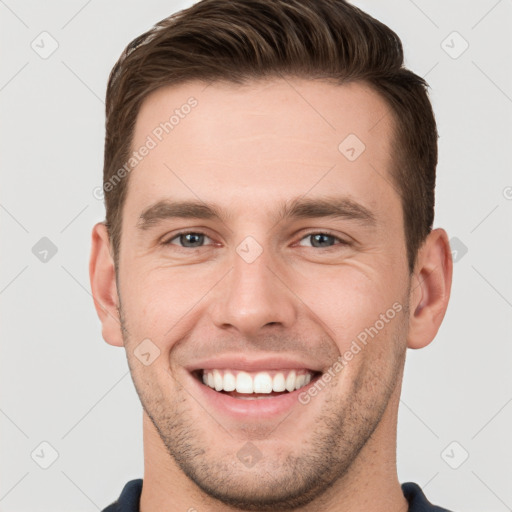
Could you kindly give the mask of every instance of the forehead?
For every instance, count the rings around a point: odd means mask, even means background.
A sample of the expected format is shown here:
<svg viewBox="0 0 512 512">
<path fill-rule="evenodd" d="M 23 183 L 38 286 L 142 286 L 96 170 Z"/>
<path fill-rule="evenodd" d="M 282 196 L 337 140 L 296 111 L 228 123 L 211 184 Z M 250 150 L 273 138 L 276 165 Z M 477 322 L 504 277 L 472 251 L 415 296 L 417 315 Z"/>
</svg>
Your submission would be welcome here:
<svg viewBox="0 0 512 512">
<path fill-rule="evenodd" d="M 370 206 L 385 201 L 397 204 L 398 193 L 389 173 L 393 162 L 391 149 L 393 117 L 387 103 L 371 87 L 359 82 L 340 85 L 323 81 L 288 78 L 256 81 L 241 85 L 216 82 L 209 84 L 193 82 L 163 87 L 153 92 L 144 100 L 137 117 L 131 149 L 137 152 L 145 146 L 150 148 L 131 170 L 126 204 L 140 210 L 158 198 L 171 197 L 200 199 L 260 209 L 261 201 L 285 199 L 311 193 L 326 194 L 335 191 L 360 198 Z"/>
<path fill-rule="evenodd" d="M 211 140 L 221 130 L 220 136 L 224 139 L 228 137 L 236 139 L 242 133 L 250 129 L 254 134 L 258 132 L 269 137 L 276 135 L 292 137 L 312 136 L 315 144 L 321 138 L 330 145 L 349 133 L 357 133 L 364 143 L 378 137 L 382 143 L 391 130 L 392 115 L 388 106 L 381 96 L 370 86 L 362 82 L 354 82 L 338 85 L 331 81 L 293 78 L 250 81 L 243 85 L 223 82 L 204 83 L 195 81 L 177 85 L 161 87 L 147 96 L 140 107 L 134 132 L 133 146 L 143 142 L 143 137 L 153 132 L 158 140 L 159 127 L 163 129 L 162 138 L 171 139 L 167 136 L 172 132 L 175 139 L 181 135 L 193 144 L 196 137 L 204 141 L 205 135 Z M 167 132 L 162 125 L 169 121 L 172 126 Z M 189 103 L 194 103 L 195 107 L 189 107 Z M 188 117 L 188 123 L 181 122 Z"/>
</svg>

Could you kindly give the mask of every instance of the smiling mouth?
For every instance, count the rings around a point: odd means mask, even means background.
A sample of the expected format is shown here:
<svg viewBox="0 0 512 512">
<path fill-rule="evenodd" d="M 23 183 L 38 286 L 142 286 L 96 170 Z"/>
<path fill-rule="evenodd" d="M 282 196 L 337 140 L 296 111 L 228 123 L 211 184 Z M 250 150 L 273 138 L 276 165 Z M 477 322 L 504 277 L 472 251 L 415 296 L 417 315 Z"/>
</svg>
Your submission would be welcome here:
<svg viewBox="0 0 512 512">
<path fill-rule="evenodd" d="M 287 394 L 302 389 L 320 376 L 322 372 L 305 369 L 297 369 L 275 370 L 252 372 L 230 369 L 206 369 L 193 371 L 192 375 L 202 384 L 217 392 L 236 398 L 247 400 L 270 398 Z"/>
</svg>

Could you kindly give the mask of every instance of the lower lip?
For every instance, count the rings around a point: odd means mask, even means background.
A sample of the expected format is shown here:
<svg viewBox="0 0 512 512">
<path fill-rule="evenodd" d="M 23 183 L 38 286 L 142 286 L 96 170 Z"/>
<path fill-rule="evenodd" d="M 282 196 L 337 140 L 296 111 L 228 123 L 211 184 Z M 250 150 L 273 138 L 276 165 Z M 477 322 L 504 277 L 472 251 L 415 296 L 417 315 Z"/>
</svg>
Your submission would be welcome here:
<svg viewBox="0 0 512 512">
<path fill-rule="evenodd" d="M 257 419 L 277 417 L 288 412 L 295 406 L 303 406 L 298 399 L 300 394 L 307 391 L 321 376 L 321 374 L 312 379 L 310 383 L 297 390 L 268 398 L 254 399 L 245 399 L 235 398 L 227 394 L 215 391 L 201 382 L 191 374 L 189 374 L 191 378 L 196 384 L 208 404 L 212 404 L 222 415 L 228 415 L 237 419 Z"/>
</svg>

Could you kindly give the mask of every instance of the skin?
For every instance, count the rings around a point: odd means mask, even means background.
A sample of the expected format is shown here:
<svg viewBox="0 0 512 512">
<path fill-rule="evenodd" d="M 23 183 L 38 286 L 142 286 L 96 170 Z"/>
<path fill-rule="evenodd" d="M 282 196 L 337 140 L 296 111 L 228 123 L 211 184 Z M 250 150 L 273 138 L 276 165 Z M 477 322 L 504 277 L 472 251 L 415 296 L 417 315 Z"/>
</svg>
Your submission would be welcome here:
<svg viewBox="0 0 512 512">
<path fill-rule="evenodd" d="M 420 348 L 433 341 L 446 311 L 451 287 L 452 263 L 446 231 L 433 229 L 420 249 L 412 276 L 408 270 L 401 203 L 389 171 L 394 162 L 391 147 L 393 118 L 383 98 L 360 82 L 341 86 L 323 81 L 278 78 L 244 85 L 190 83 L 161 88 L 146 98 L 136 120 L 133 148 L 140 147 L 154 128 L 193 95 L 199 103 L 131 172 L 123 217 L 117 281 L 109 238 L 103 222 L 93 226 L 90 269 L 91 285 L 104 339 L 112 345 L 125 347 L 132 377 L 143 406 L 145 469 L 140 511 L 162 510 L 173 511 L 277 510 L 378 512 L 408 510 L 396 472 L 396 422 L 406 348 Z M 236 421 L 219 415 L 201 394 L 192 394 L 191 377 L 185 367 L 213 355 L 243 353 L 248 359 L 270 354 L 293 355 L 310 361 L 326 372 L 360 334 L 398 301 L 403 309 L 306 405 L 296 404 L 287 417 L 278 420 Z M 276 215 L 282 203 L 302 196 L 313 199 L 344 195 L 371 211 L 376 224 L 354 219 L 326 217 L 277 220 Z M 199 200 L 221 206 L 227 215 L 222 219 L 165 218 L 144 230 L 137 227 L 141 213 L 159 200 Z M 357 135 L 367 148 L 355 161 L 349 161 L 337 148 L 350 132 Z M 259 243 L 263 253 L 249 265 L 235 250 L 249 234 Z M 148 367 L 137 359 L 133 350 L 148 337 L 161 353 Z M 236 454 L 249 440 L 259 451 L 262 457 L 251 469 L 243 466 Z M 188 241 L 175 235 L 183 229 L 206 234 L 202 246 L 182 247 Z M 334 236 L 315 246 L 310 234 L 326 232 Z"/>
</svg>

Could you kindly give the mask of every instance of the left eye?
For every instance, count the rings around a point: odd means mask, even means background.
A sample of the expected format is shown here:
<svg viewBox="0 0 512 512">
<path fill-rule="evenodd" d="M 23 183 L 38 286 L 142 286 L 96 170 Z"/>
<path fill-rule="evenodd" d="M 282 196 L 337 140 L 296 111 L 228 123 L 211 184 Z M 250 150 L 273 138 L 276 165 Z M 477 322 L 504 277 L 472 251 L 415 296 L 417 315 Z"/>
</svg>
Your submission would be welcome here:
<svg viewBox="0 0 512 512">
<path fill-rule="evenodd" d="M 336 245 L 336 241 L 343 243 L 345 242 L 337 237 L 333 235 L 326 233 L 318 232 L 320 233 L 311 233 L 302 238 L 300 241 L 310 239 L 310 244 L 306 246 L 318 248 L 327 248 Z"/>
</svg>

